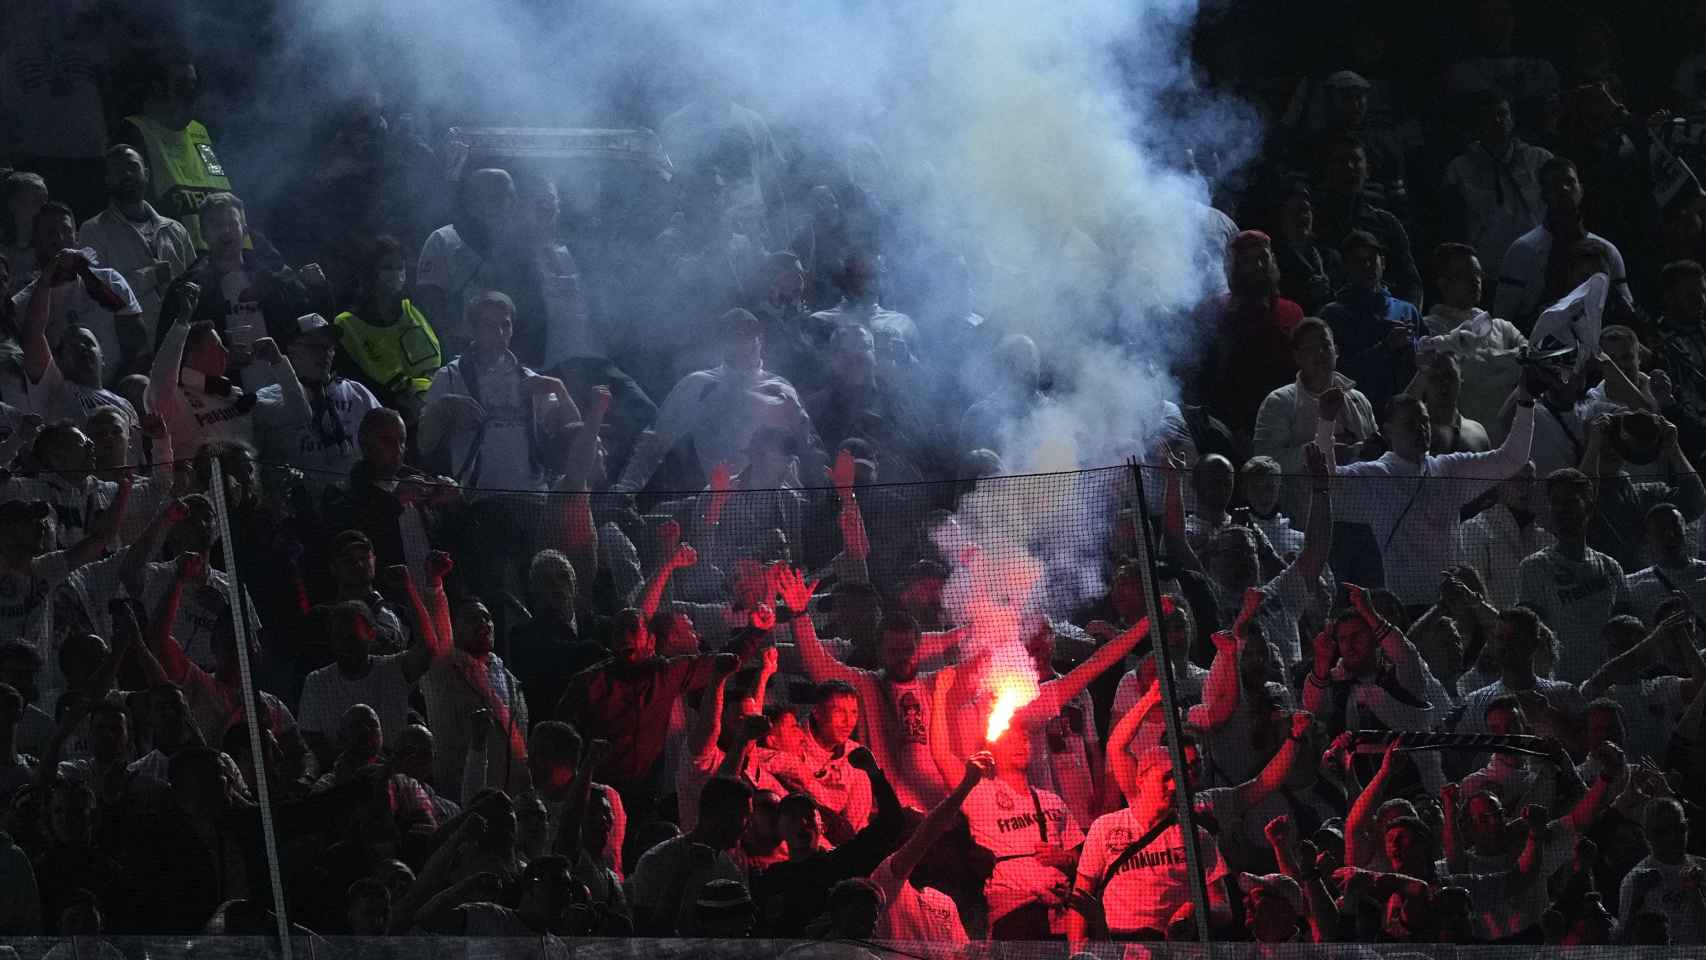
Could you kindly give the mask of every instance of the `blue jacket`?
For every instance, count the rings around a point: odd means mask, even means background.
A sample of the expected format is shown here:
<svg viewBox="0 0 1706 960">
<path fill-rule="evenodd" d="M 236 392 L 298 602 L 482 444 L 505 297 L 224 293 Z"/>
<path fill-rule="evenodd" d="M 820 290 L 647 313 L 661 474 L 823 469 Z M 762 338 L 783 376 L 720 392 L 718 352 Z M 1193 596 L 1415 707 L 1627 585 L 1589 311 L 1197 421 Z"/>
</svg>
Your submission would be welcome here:
<svg viewBox="0 0 1706 960">
<path fill-rule="evenodd" d="M 1320 315 L 1332 329 L 1339 352 L 1338 370 L 1352 379 L 1373 405 L 1377 416 L 1383 419 L 1385 404 L 1407 386 L 1415 371 L 1414 339 L 1426 334 L 1419 309 L 1410 302 L 1393 297 L 1386 287 L 1368 291 L 1346 286 L 1339 290 L 1334 301 L 1323 308 Z M 1412 342 L 1399 352 L 1388 349 L 1386 341 L 1391 322 L 1403 322 L 1412 330 Z"/>
</svg>

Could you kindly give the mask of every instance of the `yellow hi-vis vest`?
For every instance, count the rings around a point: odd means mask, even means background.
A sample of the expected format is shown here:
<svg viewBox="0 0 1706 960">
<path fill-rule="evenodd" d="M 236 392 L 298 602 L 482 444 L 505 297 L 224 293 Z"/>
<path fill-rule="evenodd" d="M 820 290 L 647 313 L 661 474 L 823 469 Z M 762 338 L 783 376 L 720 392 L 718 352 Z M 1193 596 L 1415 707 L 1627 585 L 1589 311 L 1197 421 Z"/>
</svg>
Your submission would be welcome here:
<svg viewBox="0 0 1706 960">
<path fill-rule="evenodd" d="M 213 149 L 211 138 L 202 123 L 191 121 L 183 130 L 172 130 L 142 115 L 133 115 L 125 119 L 141 131 L 143 143 L 138 145 L 143 151 L 150 170 L 150 200 L 159 213 L 184 224 L 198 253 L 206 252 L 208 245 L 202 233 L 197 211 L 202 200 L 209 194 L 231 190 L 231 184 Z"/>
<path fill-rule="evenodd" d="M 369 381 L 393 393 L 425 393 L 430 386 L 432 374 L 444 364 L 439 341 L 433 328 L 409 299 L 401 301 L 402 315 L 397 323 L 384 327 L 374 326 L 348 311 L 338 314 L 333 323 L 340 332 L 339 348 L 346 352 Z"/>
</svg>

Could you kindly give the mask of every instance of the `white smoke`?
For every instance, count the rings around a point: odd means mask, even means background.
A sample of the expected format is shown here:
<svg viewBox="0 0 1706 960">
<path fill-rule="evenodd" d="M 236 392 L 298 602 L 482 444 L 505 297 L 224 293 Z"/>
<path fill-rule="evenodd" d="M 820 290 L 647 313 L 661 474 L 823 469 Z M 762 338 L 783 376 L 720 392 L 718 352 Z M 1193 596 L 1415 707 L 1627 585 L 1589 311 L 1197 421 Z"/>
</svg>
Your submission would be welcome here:
<svg viewBox="0 0 1706 960">
<path fill-rule="evenodd" d="M 543 124 L 598 123 L 631 102 L 656 101 L 660 114 L 691 97 L 719 89 L 784 131 L 832 155 L 832 163 L 878 193 L 904 247 L 961 249 L 986 273 L 977 304 L 991 320 L 1036 340 L 1053 387 L 1049 404 L 1005 426 L 1003 454 L 1010 472 L 1060 470 L 1120 463 L 1152 437 L 1176 388 L 1168 373 L 1197 346 L 1179 318 L 1214 282 L 1214 255 L 1205 256 L 1207 186 L 1174 161 L 1197 142 L 1254 149 L 1255 127 L 1245 115 L 1194 90 L 1186 49 L 1196 0 L 812 0 L 562 0 L 294 0 L 289 55 L 280 64 L 295 83 L 318 82 L 327 98 L 370 84 L 404 97 L 458 105 L 454 119 Z M 957 564 L 948 594 L 955 613 L 1019 661 L 1020 625 L 1038 614 L 1056 615 L 1102 589 L 1100 564 L 1117 507 L 1112 478 L 1101 474 L 1061 496 L 1060 482 L 997 481 L 983 484 L 936 538 L 951 559 L 980 545 L 977 562 Z M 964 357 L 921 357 L 939 378 L 973 378 Z M 1216 119 L 1221 129 L 1187 128 L 1163 107 L 1164 100 Z"/>
</svg>

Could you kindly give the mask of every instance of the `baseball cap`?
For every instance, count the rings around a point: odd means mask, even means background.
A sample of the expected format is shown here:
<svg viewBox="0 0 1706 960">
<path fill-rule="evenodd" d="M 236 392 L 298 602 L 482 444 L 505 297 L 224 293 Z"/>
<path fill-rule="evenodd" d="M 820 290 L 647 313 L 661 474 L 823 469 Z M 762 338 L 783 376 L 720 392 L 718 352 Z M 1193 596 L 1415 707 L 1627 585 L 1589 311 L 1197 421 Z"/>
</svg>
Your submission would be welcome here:
<svg viewBox="0 0 1706 960">
<path fill-rule="evenodd" d="M 0 503 L 0 523 L 18 522 L 44 519 L 51 515 L 51 509 L 45 501 L 13 499 Z"/>
<path fill-rule="evenodd" d="M 1328 89 L 1359 89 L 1366 90 L 1371 89 L 1371 84 L 1359 74 L 1350 70 L 1341 70 L 1330 75 L 1324 82 L 1323 86 Z"/>
<path fill-rule="evenodd" d="M 318 312 L 311 312 L 295 318 L 290 335 L 292 341 L 313 335 L 336 343 L 340 337 L 339 329 L 334 327 Z"/>
</svg>

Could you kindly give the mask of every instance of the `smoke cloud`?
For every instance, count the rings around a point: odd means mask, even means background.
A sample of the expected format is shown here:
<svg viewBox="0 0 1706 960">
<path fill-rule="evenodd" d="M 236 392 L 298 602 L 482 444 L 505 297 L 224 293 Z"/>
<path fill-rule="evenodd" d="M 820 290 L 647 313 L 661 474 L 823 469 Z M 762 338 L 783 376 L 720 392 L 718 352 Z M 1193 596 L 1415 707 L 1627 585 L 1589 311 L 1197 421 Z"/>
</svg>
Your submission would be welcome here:
<svg viewBox="0 0 1706 960">
<path fill-rule="evenodd" d="M 371 88 L 404 102 L 436 105 L 435 121 L 626 126 L 634 116 L 656 127 L 675 107 L 719 92 L 762 115 L 779 138 L 807 144 L 825 169 L 864 188 L 882 203 L 890 251 L 953 250 L 967 254 L 981 278 L 975 305 L 1004 329 L 1030 335 L 1041 348 L 1051 402 L 1004 425 L 1004 457 L 1011 473 L 1116 464 L 1146 445 L 1178 390 L 1169 373 L 1197 348 L 1184 312 L 1222 280 L 1206 215 L 1207 185 L 1182 159 L 1191 148 L 1217 150 L 1224 166 L 1255 145 L 1252 115 L 1196 89 L 1186 51 L 1195 0 L 936 0 L 748 0 L 287 0 L 281 55 L 264 69 L 281 88 L 328 103 Z M 1118 505 L 1112 476 L 1089 476 L 1077 495 L 1060 499 L 1057 485 L 985 484 L 966 501 L 956 523 L 937 532 L 948 557 L 979 557 L 956 567 L 949 600 L 1006 663 L 1025 663 L 1019 630 L 1028 617 L 1059 614 L 1101 590 L 1101 551 Z M 986 390 L 988 370 L 959 357 L 920 356 L 934 378 Z M 939 279 L 912 273 L 910 303 L 950 302 L 960 291 L 930 288 Z M 669 144 L 679 170 L 705 144 Z"/>
</svg>

